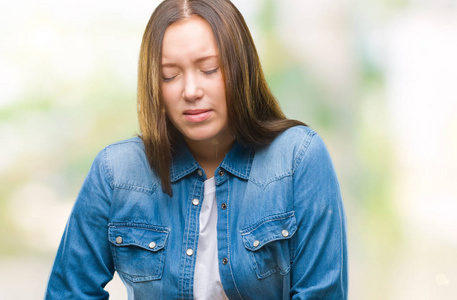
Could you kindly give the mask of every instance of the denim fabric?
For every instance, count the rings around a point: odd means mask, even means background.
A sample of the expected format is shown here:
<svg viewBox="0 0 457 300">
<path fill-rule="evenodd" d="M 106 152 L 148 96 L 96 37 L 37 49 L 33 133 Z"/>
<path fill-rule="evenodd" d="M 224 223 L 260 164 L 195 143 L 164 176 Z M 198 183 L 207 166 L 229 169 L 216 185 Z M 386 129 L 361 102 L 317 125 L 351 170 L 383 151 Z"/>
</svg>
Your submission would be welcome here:
<svg viewBox="0 0 457 300">
<path fill-rule="evenodd" d="M 230 299 L 347 299 L 347 269 L 346 224 L 339 186 L 330 157 L 321 138 L 308 127 L 296 126 L 282 133 L 268 146 L 254 149 L 235 143 L 215 172 L 216 194 L 218 207 L 217 236 L 220 278 L 226 294 Z M 173 198 L 163 193 L 158 176 L 150 167 L 144 152 L 144 147 L 139 137 L 109 145 L 98 154 L 82 187 L 67 224 L 48 283 L 46 299 L 107 299 L 109 294 L 102 288 L 112 279 L 114 271 L 118 272 L 128 291 L 129 299 L 192 299 L 194 274 L 199 228 L 199 215 L 204 195 L 204 181 L 208 176 L 195 160 L 184 144 L 177 148 L 171 167 Z"/>
</svg>

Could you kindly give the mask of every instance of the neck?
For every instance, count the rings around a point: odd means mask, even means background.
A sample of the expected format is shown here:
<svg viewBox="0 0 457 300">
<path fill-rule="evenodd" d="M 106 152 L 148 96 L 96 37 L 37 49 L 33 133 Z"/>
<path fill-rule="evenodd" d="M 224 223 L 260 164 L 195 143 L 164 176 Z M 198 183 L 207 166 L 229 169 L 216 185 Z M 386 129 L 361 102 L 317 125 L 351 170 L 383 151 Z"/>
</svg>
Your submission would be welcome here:
<svg viewBox="0 0 457 300">
<path fill-rule="evenodd" d="M 227 134 L 222 137 L 215 137 L 211 139 L 203 141 L 193 141 L 186 139 L 185 140 L 189 148 L 195 159 L 205 171 L 207 178 L 211 178 L 214 174 L 215 171 L 227 154 L 234 143 L 234 139 L 232 135 Z"/>
</svg>

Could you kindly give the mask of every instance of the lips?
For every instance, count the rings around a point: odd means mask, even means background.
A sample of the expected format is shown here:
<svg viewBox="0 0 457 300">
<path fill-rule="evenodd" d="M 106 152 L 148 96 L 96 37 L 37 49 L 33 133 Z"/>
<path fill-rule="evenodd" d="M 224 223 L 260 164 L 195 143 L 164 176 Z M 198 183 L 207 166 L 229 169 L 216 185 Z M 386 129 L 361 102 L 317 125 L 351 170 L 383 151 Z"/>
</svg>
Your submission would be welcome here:
<svg viewBox="0 0 457 300">
<path fill-rule="evenodd" d="M 196 123 L 204 121 L 210 117 L 212 111 L 208 109 L 196 109 L 194 110 L 188 110 L 184 111 L 184 118 L 188 121 L 194 123 Z"/>
</svg>

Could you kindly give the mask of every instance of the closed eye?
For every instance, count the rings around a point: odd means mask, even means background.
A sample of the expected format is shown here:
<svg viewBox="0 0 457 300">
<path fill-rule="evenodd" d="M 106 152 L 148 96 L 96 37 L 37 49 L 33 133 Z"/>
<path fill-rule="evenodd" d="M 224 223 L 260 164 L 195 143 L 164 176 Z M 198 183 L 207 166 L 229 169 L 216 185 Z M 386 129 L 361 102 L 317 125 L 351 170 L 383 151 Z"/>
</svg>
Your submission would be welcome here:
<svg viewBox="0 0 457 300">
<path fill-rule="evenodd" d="M 162 77 L 163 82 L 168 82 L 175 78 L 177 76 L 174 76 L 170 77 L 166 78 L 168 77 Z"/>
<path fill-rule="evenodd" d="M 219 67 L 212 70 L 208 71 L 203 71 L 204 74 L 209 75 L 210 75 L 217 72 L 219 69 Z"/>
</svg>

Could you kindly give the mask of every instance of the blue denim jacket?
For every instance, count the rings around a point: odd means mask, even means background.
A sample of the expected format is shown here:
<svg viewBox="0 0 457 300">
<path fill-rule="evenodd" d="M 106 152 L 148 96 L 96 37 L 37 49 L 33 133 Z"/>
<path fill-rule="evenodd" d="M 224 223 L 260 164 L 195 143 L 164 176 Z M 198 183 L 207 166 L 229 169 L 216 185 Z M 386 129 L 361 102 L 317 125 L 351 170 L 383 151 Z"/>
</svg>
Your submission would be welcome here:
<svg viewBox="0 0 457 300">
<path fill-rule="evenodd" d="M 216 196 L 218 207 L 217 238 L 220 278 L 226 294 L 230 299 L 347 299 L 347 269 L 346 224 L 339 186 L 329 155 L 321 138 L 308 127 L 298 126 L 289 129 L 277 137 L 271 145 L 255 150 L 235 143 L 215 172 Z M 204 194 L 204 180 L 208 177 L 184 145 L 177 149 L 171 166 L 172 198 L 162 192 L 159 176 L 150 168 L 144 152 L 144 146 L 138 137 L 109 145 L 98 154 L 82 187 L 66 227 L 49 280 L 45 299 L 107 299 L 109 294 L 102 288 L 112 279 L 115 269 L 127 288 L 129 299 L 192 299 L 194 271 L 199 229 L 199 216 Z"/>
</svg>

